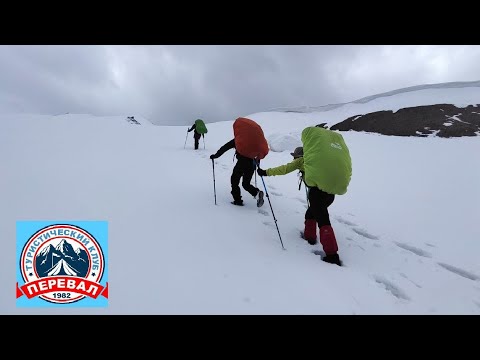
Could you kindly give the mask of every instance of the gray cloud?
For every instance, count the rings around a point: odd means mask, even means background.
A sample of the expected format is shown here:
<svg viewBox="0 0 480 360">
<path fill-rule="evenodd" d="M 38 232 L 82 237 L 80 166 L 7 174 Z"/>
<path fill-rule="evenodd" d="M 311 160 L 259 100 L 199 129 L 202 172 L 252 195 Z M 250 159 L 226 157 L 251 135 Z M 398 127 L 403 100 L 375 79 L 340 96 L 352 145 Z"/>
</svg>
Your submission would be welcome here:
<svg viewBox="0 0 480 360">
<path fill-rule="evenodd" d="M 75 113 L 88 113 L 98 115 L 143 115 L 154 123 L 188 125 L 199 116 L 208 122 L 230 120 L 253 113 L 281 107 L 313 106 L 352 101 L 363 97 L 404 87 L 430 83 L 480 80 L 480 46 L 301 46 L 239 46 L 235 45 L 221 46 L 74 46 L 0 46 L 0 112 L 24 112 L 44 114 Z"/>
</svg>

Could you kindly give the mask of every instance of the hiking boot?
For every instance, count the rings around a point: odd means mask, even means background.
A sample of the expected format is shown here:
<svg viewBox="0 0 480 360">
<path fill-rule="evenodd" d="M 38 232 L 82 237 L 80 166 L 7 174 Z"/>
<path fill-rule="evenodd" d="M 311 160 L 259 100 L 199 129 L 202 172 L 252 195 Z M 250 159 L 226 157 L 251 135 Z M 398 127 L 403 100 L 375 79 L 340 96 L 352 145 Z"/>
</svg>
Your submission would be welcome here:
<svg viewBox="0 0 480 360">
<path fill-rule="evenodd" d="M 309 239 L 305 238 L 304 231 L 300 231 L 300 235 L 302 239 L 306 240 L 310 245 L 316 245 L 317 243 L 316 237 L 315 239 Z"/>
<path fill-rule="evenodd" d="M 335 264 L 339 266 L 342 266 L 342 264 L 339 258 L 339 255 L 337 254 L 329 254 L 331 255 L 327 255 L 321 259 L 323 260 L 323 261 L 331 264 Z"/>
<path fill-rule="evenodd" d="M 231 203 L 238 206 L 242 206 L 244 205 L 243 200 L 236 200 L 232 202 Z"/>
<path fill-rule="evenodd" d="M 263 191 L 259 190 L 258 195 L 257 203 L 257 207 L 261 207 L 264 203 L 264 195 Z"/>
</svg>

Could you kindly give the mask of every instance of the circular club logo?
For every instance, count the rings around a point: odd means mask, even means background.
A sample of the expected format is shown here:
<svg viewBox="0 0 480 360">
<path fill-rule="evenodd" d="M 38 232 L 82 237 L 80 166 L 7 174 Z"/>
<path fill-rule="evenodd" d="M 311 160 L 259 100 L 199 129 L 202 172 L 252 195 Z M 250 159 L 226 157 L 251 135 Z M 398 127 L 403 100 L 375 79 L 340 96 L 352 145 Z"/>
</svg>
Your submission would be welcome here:
<svg viewBox="0 0 480 360">
<path fill-rule="evenodd" d="M 21 275 L 26 283 L 20 287 L 22 291 L 29 299 L 37 296 L 44 300 L 52 303 L 65 304 L 76 302 L 83 299 L 87 296 L 95 299 L 105 291 L 103 295 L 107 296 L 107 288 L 100 284 L 105 266 L 104 257 L 101 247 L 96 239 L 85 230 L 77 226 L 69 225 L 52 225 L 38 231 L 30 237 L 24 246 L 20 258 Z"/>
</svg>

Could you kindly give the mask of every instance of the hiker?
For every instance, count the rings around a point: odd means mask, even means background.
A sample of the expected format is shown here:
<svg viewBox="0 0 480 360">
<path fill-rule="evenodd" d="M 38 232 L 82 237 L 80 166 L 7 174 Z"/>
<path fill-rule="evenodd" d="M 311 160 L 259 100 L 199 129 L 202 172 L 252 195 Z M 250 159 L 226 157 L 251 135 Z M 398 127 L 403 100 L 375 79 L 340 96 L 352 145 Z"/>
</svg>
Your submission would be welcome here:
<svg viewBox="0 0 480 360">
<path fill-rule="evenodd" d="M 202 119 L 197 119 L 194 123 L 190 129 L 188 129 L 187 133 L 192 131 L 193 129 L 194 131 L 194 146 L 195 150 L 198 150 L 199 144 L 199 139 L 203 136 L 204 138 L 204 134 L 208 132 L 208 131 Z"/>
<path fill-rule="evenodd" d="M 264 193 L 256 187 L 251 184 L 251 180 L 256 168 L 260 162 L 268 153 L 269 149 L 261 127 L 252 120 L 245 118 L 238 118 L 234 123 L 234 138 L 222 146 L 216 153 L 211 155 L 209 159 L 216 159 L 230 149 L 235 148 L 235 153 L 237 158 L 237 162 L 233 169 L 231 177 L 231 192 L 234 201 L 231 203 L 239 206 L 244 206 L 239 185 L 242 176 L 242 187 L 255 198 L 257 199 L 257 207 L 261 207 L 264 202 Z"/>
<path fill-rule="evenodd" d="M 274 168 L 264 169 L 258 168 L 257 173 L 261 176 L 273 176 L 284 175 L 296 170 L 300 170 L 303 181 L 307 189 L 307 198 L 309 202 L 305 217 L 304 239 L 308 241 L 310 245 L 315 245 L 317 241 L 316 227 L 318 223 L 320 242 L 325 253 L 323 261 L 341 266 L 341 262 L 338 253 L 338 244 L 329 218 L 328 207 L 333 203 L 335 196 L 345 194 L 351 178 L 351 160 L 348 148 L 340 134 L 320 126 L 305 128 L 302 133 L 302 142 L 304 146 L 296 148 L 292 155 L 295 159 L 289 163 Z M 309 155 L 306 163 L 304 153 Z"/>
</svg>

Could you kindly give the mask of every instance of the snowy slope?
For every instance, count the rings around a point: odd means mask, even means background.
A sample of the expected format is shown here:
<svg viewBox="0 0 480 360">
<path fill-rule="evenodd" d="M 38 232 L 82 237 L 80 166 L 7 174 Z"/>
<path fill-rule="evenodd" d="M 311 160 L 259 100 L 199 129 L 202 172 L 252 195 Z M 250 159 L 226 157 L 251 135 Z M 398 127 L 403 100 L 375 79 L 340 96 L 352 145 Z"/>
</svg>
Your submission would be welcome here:
<svg viewBox="0 0 480 360">
<path fill-rule="evenodd" d="M 474 138 L 447 139 L 431 138 L 397 138 L 351 132 L 343 133 L 352 155 L 353 177 L 347 194 L 337 197 L 330 209 L 332 224 L 336 232 L 344 268 L 324 263 L 311 250 L 320 250 L 320 245 L 310 246 L 300 238 L 306 204 L 304 188 L 299 192 L 296 174 L 263 178 L 286 250 L 282 250 L 269 202 L 259 209 L 252 198 L 242 189 L 246 207 L 231 206 L 230 177 L 233 166 L 233 150 L 216 160 L 214 170 L 208 156 L 233 137 L 232 120 L 208 125 L 209 131 L 198 151 L 194 151 L 192 133 L 187 134 L 185 126 L 136 126 L 125 121 L 126 117 L 99 118 L 89 115 L 47 117 L 31 115 L 0 117 L 0 137 L 1 169 L 0 237 L 4 243 L 0 268 L 0 314 L 7 314 L 289 314 L 480 314 L 480 230 L 476 224 L 480 210 L 480 169 L 477 165 L 480 142 Z M 15 224 L 16 220 L 107 220 L 109 224 L 109 308 L 15 308 Z M 262 162 L 263 169 L 291 161 L 290 151 L 301 143 L 299 136 L 304 126 L 335 120 L 373 105 L 371 101 L 364 104 L 352 104 L 326 112 L 303 114 L 269 112 L 247 115 L 262 125 L 272 150 Z M 403 103 L 412 93 L 388 97 L 390 106 L 403 107 Z M 439 89 L 421 90 L 425 101 L 438 95 Z M 476 96 L 476 88 L 451 90 L 453 99 L 460 90 L 471 91 Z M 257 176 L 257 185 L 264 190 L 262 180 Z M 214 174 L 217 206 L 214 201 Z M 378 97 L 376 107 L 382 106 Z"/>
</svg>

